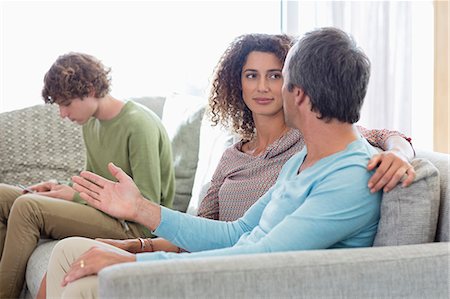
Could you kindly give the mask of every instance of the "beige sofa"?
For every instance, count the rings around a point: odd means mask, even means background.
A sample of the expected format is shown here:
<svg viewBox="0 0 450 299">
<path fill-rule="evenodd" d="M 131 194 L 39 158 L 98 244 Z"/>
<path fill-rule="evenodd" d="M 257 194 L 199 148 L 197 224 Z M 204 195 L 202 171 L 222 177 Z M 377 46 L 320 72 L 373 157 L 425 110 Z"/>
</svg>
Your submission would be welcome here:
<svg viewBox="0 0 450 299">
<path fill-rule="evenodd" d="M 418 172 L 418 177 L 413 185 L 406 189 L 397 188 L 383 197 L 382 216 L 375 244 L 382 247 L 346 250 L 317 250 L 306 252 L 293 252 L 183 261 L 166 261 L 153 264 L 129 264 L 110 267 L 100 272 L 100 293 L 102 298 L 235 298 L 257 297 L 270 298 L 301 297 L 327 298 L 331 297 L 354 298 L 359 297 L 382 298 L 410 297 L 449 298 L 449 206 L 450 202 L 448 189 L 449 155 L 419 150 L 415 162 Z M 0 182 L 28 184 L 51 178 L 64 180 L 83 169 L 84 151 L 79 127 L 57 117 L 56 107 L 40 105 L 20 110 L 0 114 Z M 164 97 L 142 98 L 137 100 L 160 115 L 172 141 L 176 171 L 176 188 L 175 209 L 195 214 L 203 186 L 208 182 L 224 148 L 233 142 L 233 137 L 218 128 L 214 129 L 203 118 L 205 99 L 180 95 Z M 26 275 L 26 284 L 22 297 L 31 298 L 35 296 L 52 248 L 57 241 L 42 240 L 29 260 Z"/>
</svg>

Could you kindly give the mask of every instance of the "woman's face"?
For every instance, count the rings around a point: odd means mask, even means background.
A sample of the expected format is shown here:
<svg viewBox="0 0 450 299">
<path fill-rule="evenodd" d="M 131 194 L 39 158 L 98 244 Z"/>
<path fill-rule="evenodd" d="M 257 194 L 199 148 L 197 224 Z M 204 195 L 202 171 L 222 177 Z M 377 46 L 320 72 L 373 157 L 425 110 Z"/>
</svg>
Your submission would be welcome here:
<svg viewBox="0 0 450 299">
<path fill-rule="evenodd" d="M 242 69 L 241 76 L 242 96 L 246 105 L 252 112 L 254 118 L 260 115 L 272 116 L 282 112 L 282 100 L 281 91 L 283 83 L 282 72 L 282 63 L 274 54 L 264 52 L 254 51 L 249 53 L 246 61 Z"/>
</svg>

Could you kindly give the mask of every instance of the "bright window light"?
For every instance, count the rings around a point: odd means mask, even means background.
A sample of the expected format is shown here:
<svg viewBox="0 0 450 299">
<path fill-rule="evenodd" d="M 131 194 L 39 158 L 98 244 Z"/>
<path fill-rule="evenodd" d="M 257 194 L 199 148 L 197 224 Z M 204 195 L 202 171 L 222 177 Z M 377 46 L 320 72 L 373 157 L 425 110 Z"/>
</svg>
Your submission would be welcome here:
<svg viewBox="0 0 450 299">
<path fill-rule="evenodd" d="M 2 1 L 0 5 L 1 20 L 0 53 L 0 112 L 12 110 L 43 103 L 40 95 L 43 83 L 43 76 L 59 55 L 72 51 L 84 52 L 95 56 L 112 69 L 112 95 L 121 99 L 140 96 L 165 95 L 171 92 L 179 92 L 197 95 L 205 95 L 209 87 L 209 80 L 213 70 L 224 50 L 234 38 L 241 34 L 258 32 L 273 33 L 280 33 L 280 1 L 274 1 L 86 1 Z"/>
</svg>

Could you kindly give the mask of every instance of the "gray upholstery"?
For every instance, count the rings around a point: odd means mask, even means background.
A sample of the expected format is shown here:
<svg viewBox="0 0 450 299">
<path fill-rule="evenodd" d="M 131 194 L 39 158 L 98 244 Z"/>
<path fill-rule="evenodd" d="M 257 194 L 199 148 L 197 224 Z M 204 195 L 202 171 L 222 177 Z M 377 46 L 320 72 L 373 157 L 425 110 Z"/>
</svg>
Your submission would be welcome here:
<svg viewBox="0 0 450 299">
<path fill-rule="evenodd" d="M 187 210 L 192 194 L 192 190 L 197 167 L 199 146 L 200 130 L 201 123 L 205 109 L 205 99 L 197 97 L 176 94 L 172 94 L 166 98 L 163 111 L 162 120 L 171 141 L 176 185 L 173 209 L 183 212 Z"/>
<path fill-rule="evenodd" d="M 376 298 L 395 298 L 399 297 L 420 298 L 448 298 L 449 256 L 449 243 L 441 243 L 449 241 L 449 206 L 450 202 L 448 188 L 449 155 L 426 151 L 417 151 L 417 157 L 429 160 L 440 172 L 440 194 L 439 217 L 437 223 L 436 240 L 442 242 L 417 245 L 376 247 L 363 249 L 321 250 L 193 260 L 157 262 L 150 266 L 146 264 L 126 264 L 107 268 L 100 273 L 100 291 L 103 298 L 191 298 L 195 297 L 234 298 L 256 297 L 271 298 L 299 297 Z M 56 118 L 56 107 L 40 105 L 24 109 L 0 114 L 0 182 L 19 183 L 27 184 L 56 176 L 60 179 L 68 178 L 84 166 L 84 150 L 78 125 Z M 178 160 L 179 174 L 194 173 L 198 157 L 191 152 L 198 150 L 198 127 L 196 123 L 203 112 L 201 105 L 196 105 L 175 116 L 164 115 L 164 97 L 136 99 L 141 103 L 154 110 L 170 127 L 172 140 L 180 140 L 174 151 L 174 159 L 191 159 L 182 163 Z M 23 296 L 30 299 L 35 296 L 42 276 L 46 269 L 51 250 L 57 241 L 43 241 L 33 253 L 28 263 L 26 278 L 28 290 Z M 428 196 L 424 190 L 417 192 L 412 189 L 392 191 L 391 196 L 405 194 L 420 197 Z M 437 171 L 423 172 L 419 170 L 416 185 L 432 179 Z M 74 136 L 69 140 L 70 146 L 65 148 L 51 136 L 70 135 Z M 179 193 L 187 198 L 190 191 L 186 184 Z M 184 99 L 173 95 L 172 104 L 176 106 Z M 60 155 L 64 156 L 63 160 L 50 160 L 54 152 L 53 159 Z M 14 140 L 20 135 L 27 136 L 19 141 Z M 188 125 L 192 126 L 191 131 L 182 129 Z M 37 164 L 30 163 L 38 158 L 41 162 Z M 183 165 L 192 168 L 184 172 Z M 166 110 L 177 114 L 176 110 Z M 177 137 L 177 133 L 186 135 Z M 26 118 L 27 122 L 19 121 Z"/>
<path fill-rule="evenodd" d="M 428 160 L 433 163 L 435 167 L 439 170 L 440 176 L 440 211 L 437 229 L 436 237 L 436 241 L 445 242 L 449 242 L 450 222 L 449 224 L 450 216 L 449 210 L 450 208 L 450 202 L 449 181 L 450 167 L 449 169 L 450 161 L 450 155 L 441 153 L 428 151 L 418 150 L 416 156 L 424 158 Z"/>
<path fill-rule="evenodd" d="M 384 193 L 381 205 L 381 215 L 375 240 L 374 241 L 374 246 L 402 245 L 426 243 L 433 242 L 435 238 L 439 212 L 440 198 L 440 189 L 439 172 L 435 166 L 427 160 L 419 158 L 412 161 L 416 174 L 415 180 L 411 186 L 404 188 L 398 185 L 388 193 Z"/>
<path fill-rule="evenodd" d="M 243 298 L 448 298 L 449 294 L 448 282 L 449 272 L 449 250 L 448 243 L 433 243 L 425 245 L 417 245 L 382 247 L 358 249 L 320 250 L 300 252 L 290 252 L 192 260 L 164 261 L 150 264 L 121 264 L 101 270 L 99 277 L 101 298 Z"/>
</svg>

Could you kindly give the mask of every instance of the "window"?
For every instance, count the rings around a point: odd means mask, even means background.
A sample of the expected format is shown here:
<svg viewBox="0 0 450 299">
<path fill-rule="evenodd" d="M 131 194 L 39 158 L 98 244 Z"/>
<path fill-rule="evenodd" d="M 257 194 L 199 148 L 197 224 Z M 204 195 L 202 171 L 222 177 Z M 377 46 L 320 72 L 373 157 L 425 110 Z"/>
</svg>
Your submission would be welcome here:
<svg viewBox="0 0 450 299">
<path fill-rule="evenodd" d="M 112 68 L 112 95 L 121 99 L 132 97 L 155 95 L 163 95 L 175 91 L 201 95 L 205 94 L 209 87 L 209 79 L 217 62 L 227 46 L 237 35 L 253 32 L 280 33 L 280 1 L 270 1 L 130 1 L 7 1 L 0 4 L 1 15 L 0 60 L 1 67 L 0 80 L 0 112 L 42 103 L 41 92 L 44 74 L 59 55 L 72 51 L 77 51 L 91 54 L 102 60 L 105 65 Z"/>
</svg>

